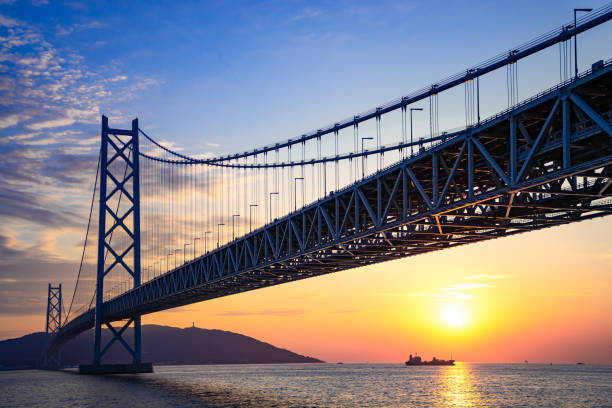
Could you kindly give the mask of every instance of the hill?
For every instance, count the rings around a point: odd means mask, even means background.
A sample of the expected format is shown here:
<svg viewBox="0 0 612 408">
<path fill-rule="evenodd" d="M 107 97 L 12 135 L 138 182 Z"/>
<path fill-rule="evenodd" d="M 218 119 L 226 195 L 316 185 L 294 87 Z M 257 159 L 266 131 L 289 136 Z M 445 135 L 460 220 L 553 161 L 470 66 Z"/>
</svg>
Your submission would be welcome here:
<svg viewBox="0 0 612 408">
<path fill-rule="evenodd" d="M 322 361 L 315 358 L 304 356 L 240 334 L 227 331 L 204 329 L 193 327 L 183 329 L 174 327 L 154 325 L 143 325 L 142 330 L 142 345 L 143 361 L 159 364 L 192 365 L 204 364 L 279 363 L 317 363 Z M 0 341 L 0 368 L 37 368 L 44 345 L 49 337 L 44 333 L 34 333 L 19 338 Z M 93 350 L 93 330 L 82 333 L 62 348 L 62 363 L 67 366 L 91 363 Z M 118 344 L 114 344 L 104 357 L 103 363 L 118 363 L 130 361 L 128 353 Z M 108 330 L 103 330 L 103 345 L 108 342 L 112 335 Z M 128 329 L 126 337 L 131 345 L 132 332 Z"/>
</svg>

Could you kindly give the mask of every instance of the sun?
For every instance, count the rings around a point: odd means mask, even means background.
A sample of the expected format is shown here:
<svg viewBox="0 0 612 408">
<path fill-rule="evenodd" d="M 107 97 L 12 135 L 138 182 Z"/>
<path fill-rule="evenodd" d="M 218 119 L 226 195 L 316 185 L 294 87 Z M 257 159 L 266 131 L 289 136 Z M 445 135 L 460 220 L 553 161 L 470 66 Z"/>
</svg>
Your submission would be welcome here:
<svg viewBox="0 0 612 408">
<path fill-rule="evenodd" d="M 447 304 L 442 307 L 441 314 L 442 321 L 448 326 L 456 328 L 461 328 L 466 326 L 468 322 L 468 314 L 464 306 L 456 303 Z"/>
</svg>

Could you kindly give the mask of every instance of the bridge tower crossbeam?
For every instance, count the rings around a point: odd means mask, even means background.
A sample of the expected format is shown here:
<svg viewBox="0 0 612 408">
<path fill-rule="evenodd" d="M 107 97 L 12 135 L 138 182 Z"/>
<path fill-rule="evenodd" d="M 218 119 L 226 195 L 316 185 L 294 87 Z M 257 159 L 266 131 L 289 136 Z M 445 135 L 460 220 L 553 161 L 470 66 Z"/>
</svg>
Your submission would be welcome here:
<svg viewBox="0 0 612 408">
<path fill-rule="evenodd" d="M 105 316 L 104 297 L 104 280 L 111 272 L 127 274 L 133 285 L 133 289 L 141 285 L 140 244 L 140 197 L 139 164 L 138 119 L 132 120 L 132 129 L 126 130 L 109 128 L 107 116 L 102 116 L 100 170 L 98 252 L 94 333 L 94 347 L 93 364 L 79 366 L 79 373 L 87 374 L 134 373 L 152 371 L 152 363 L 142 363 L 141 353 L 141 320 L 140 315 L 129 316 L 123 324 L 118 331 Z M 132 364 L 102 364 L 103 355 L 117 342 L 132 356 Z M 102 348 L 102 325 L 107 327 L 113 338 Z M 130 325 L 133 325 L 133 346 L 129 345 L 123 337 Z M 123 239 L 113 239 L 119 233 Z"/>
<path fill-rule="evenodd" d="M 55 335 L 60 331 L 62 324 L 62 312 L 63 306 L 62 289 L 62 285 L 60 284 L 54 288 L 49 282 L 48 289 L 48 295 L 46 319 L 45 330 L 48 339 Z M 42 361 L 42 366 L 49 369 L 51 368 L 55 369 L 61 367 L 61 352 L 58 352 L 52 355 L 43 354 Z"/>
</svg>

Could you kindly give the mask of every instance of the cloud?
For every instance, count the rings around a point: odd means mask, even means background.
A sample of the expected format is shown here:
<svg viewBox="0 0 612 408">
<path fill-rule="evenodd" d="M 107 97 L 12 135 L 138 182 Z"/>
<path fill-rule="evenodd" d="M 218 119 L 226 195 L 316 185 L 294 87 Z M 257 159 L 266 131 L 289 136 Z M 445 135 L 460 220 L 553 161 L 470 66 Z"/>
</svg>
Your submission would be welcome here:
<svg viewBox="0 0 612 408">
<path fill-rule="evenodd" d="M 489 288 L 493 287 L 492 285 L 485 283 L 458 283 L 460 284 L 449 285 L 451 286 L 447 287 L 440 288 L 441 291 L 450 292 L 454 292 L 468 290 L 484 288 Z"/>
<path fill-rule="evenodd" d="M 56 211 L 45 208 L 37 202 L 37 197 L 33 194 L 22 191 L 12 190 L 3 187 L 0 191 L 0 216 L 19 219 L 29 222 L 34 222 L 46 226 L 80 226 L 80 223 L 76 223 L 76 214 L 66 211 Z"/>
<path fill-rule="evenodd" d="M 9 27 L 14 27 L 20 25 L 21 23 L 17 20 L 7 16 L 0 14 L 0 26 Z"/>
<path fill-rule="evenodd" d="M 371 293 L 368 295 L 373 296 L 398 297 L 424 297 L 443 298 L 447 296 L 440 294 L 418 293 Z"/>
<path fill-rule="evenodd" d="M 466 279 L 470 280 L 475 279 L 479 279 L 483 280 L 490 279 L 494 280 L 511 278 L 512 277 L 516 275 L 510 274 L 491 275 L 487 274 L 479 274 L 477 275 L 473 275 L 467 276 L 462 279 Z"/>
<path fill-rule="evenodd" d="M 2 118 L 0 118 L 0 129 L 2 129 L 17 125 L 19 122 L 21 118 L 21 116 L 17 114 L 11 114 L 13 115 L 9 115 Z"/>
<path fill-rule="evenodd" d="M 371 293 L 370 295 L 376 296 L 397 297 L 426 297 L 444 299 L 453 298 L 463 300 L 469 300 L 476 299 L 476 296 L 468 293 L 464 293 L 465 291 L 469 291 L 477 289 L 492 288 L 492 285 L 485 283 L 458 283 L 439 288 L 440 293 Z"/>
<path fill-rule="evenodd" d="M 75 120 L 66 116 L 65 118 L 60 118 L 36 123 L 27 125 L 27 128 L 33 130 L 38 130 L 48 128 L 67 126 L 74 124 Z"/>
<path fill-rule="evenodd" d="M 3 16 L 0 19 L 0 68 L 3 72 L 0 78 L 0 106 L 3 113 L 0 119 L 0 129 L 20 125 L 32 130 L 38 130 L 82 124 L 98 123 L 100 113 L 119 103 L 132 99 L 140 92 L 160 83 L 156 78 L 136 75 L 132 77 L 118 71 L 118 64 L 102 65 L 90 70 L 82 56 L 71 50 L 55 48 L 37 29 Z M 102 23 L 95 21 L 77 25 L 78 29 L 104 27 Z"/>
<path fill-rule="evenodd" d="M 299 21 L 305 19 L 312 18 L 316 17 L 321 14 L 320 10 L 308 8 L 304 8 L 306 9 L 301 10 L 301 12 L 293 16 L 286 21 L 289 23 Z"/>
<path fill-rule="evenodd" d="M 125 75 L 119 75 L 114 77 L 108 80 L 111 82 L 115 82 L 128 80 L 127 79 L 129 78 Z"/>
<path fill-rule="evenodd" d="M 91 22 L 84 23 L 74 24 L 70 26 L 57 26 L 57 35 L 61 36 L 65 36 L 77 32 L 79 32 L 90 29 L 100 29 L 106 27 L 106 24 L 99 21 L 89 21 Z"/>
<path fill-rule="evenodd" d="M 265 315 L 270 316 L 291 316 L 303 314 L 308 312 L 304 310 L 294 309 L 267 309 L 269 310 L 249 311 L 226 311 L 216 314 L 218 316 L 236 317 L 243 316 L 261 316 Z"/>
</svg>

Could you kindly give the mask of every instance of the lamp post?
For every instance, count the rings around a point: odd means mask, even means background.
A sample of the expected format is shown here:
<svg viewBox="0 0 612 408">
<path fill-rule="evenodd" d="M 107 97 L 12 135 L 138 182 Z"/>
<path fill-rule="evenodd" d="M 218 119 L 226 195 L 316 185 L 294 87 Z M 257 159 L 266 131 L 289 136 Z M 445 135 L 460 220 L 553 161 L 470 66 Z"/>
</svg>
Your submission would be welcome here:
<svg viewBox="0 0 612 408">
<path fill-rule="evenodd" d="M 177 256 L 178 251 L 180 251 L 180 248 L 174 250 L 175 266 L 174 266 L 176 270 L 177 264 L 177 259 L 176 254 Z"/>
<path fill-rule="evenodd" d="M 184 246 L 183 250 L 184 256 L 184 265 L 186 262 L 186 247 L 192 245 L 189 243 L 185 243 Z"/>
<path fill-rule="evenodd" d="M 361 139 L 362 155 L 362 180 L 365 176 L 365 164 L 364 145 L 364 140 L 373 140 L 373 137 L 364 137 Z"/>
<path fill-rule="evenodd" d="M 159 262 L 158 260 L 156 263 L 155 261 L 153 265 L 154 271 L 153 270 L 154 277 L 156 277 L 155 271 L 156 271 L 155 265 L 160 263 Z"/>
<path fill-rule="evenodd" d="M 256 204 L 250 204 L 249 207 L 249 232 L 252 232 L 252 208 L 254 207 L 258 207 L 258 205 Z"/>
<path fill-rule="evenodd" d="M 207 245 L 208 237 L 207 239 L 208 234 L 209 234 L 213 233 L 211 231 L 207 231 L 203 234 L 205 234 L 205 253 L 207 253 Z"/>
<path fill-rule="evenodd" d="M 577 53 L 577 34 L 575 34 L 574 37 L 574 44 L 575 74 L 575 78 L 578 78 L 578 74 Z M 574 29 L 576 29 L 577 21 L 577 12 L 590 12 L 594 9 L 590 8 L 574 8 Z"/>
<path fill-rule="evenodd" d="M 272 207 L 271 203 L 272 195 L 277 195 L 277 197 L 279 193 L 277 192 L 272 192 L 270 193 L 269 194 L 269 199 L 270 217 L 270 222 L 272 222 Z"/>
<path fill-rule="evenodd" d="M 233 215 L 232 216 L 232 240 L 236 239 L 235 238 L 235 217 L 240 217 L 240 215 L 239 214 L 235 214 Z"/>
<path fill-rule="evenodd" d="M 304 177 L 295 177 L 294 180 L 294 211 L 298 210 L 297 209 L 297 180 L 301 180 L 304 181 Z"/>
<path fill-rule="evenodd" d="M 193 259 L 195 259 L 196 251 L 196 241 L 201 239 L 198 237 L 194 237 L 193 242 Z"/>
<path fill-rule="evenodd" d="M 411 157 L 413 154 L 413 121 L 412 117 L 413 111 L 423 111 L 423 108 L 410 108 L 410 139 L 411 147 L 410 145 L 411 153 Z"/>
<path fill-rule="evenodd" d="M 220 226 L 225 226 L 225 224 L 223 223 L 218 223 L 217 226 L 218 226 L 217 243 L 217 248 L 219 248 L 220 244 Z"/>
</svg>

